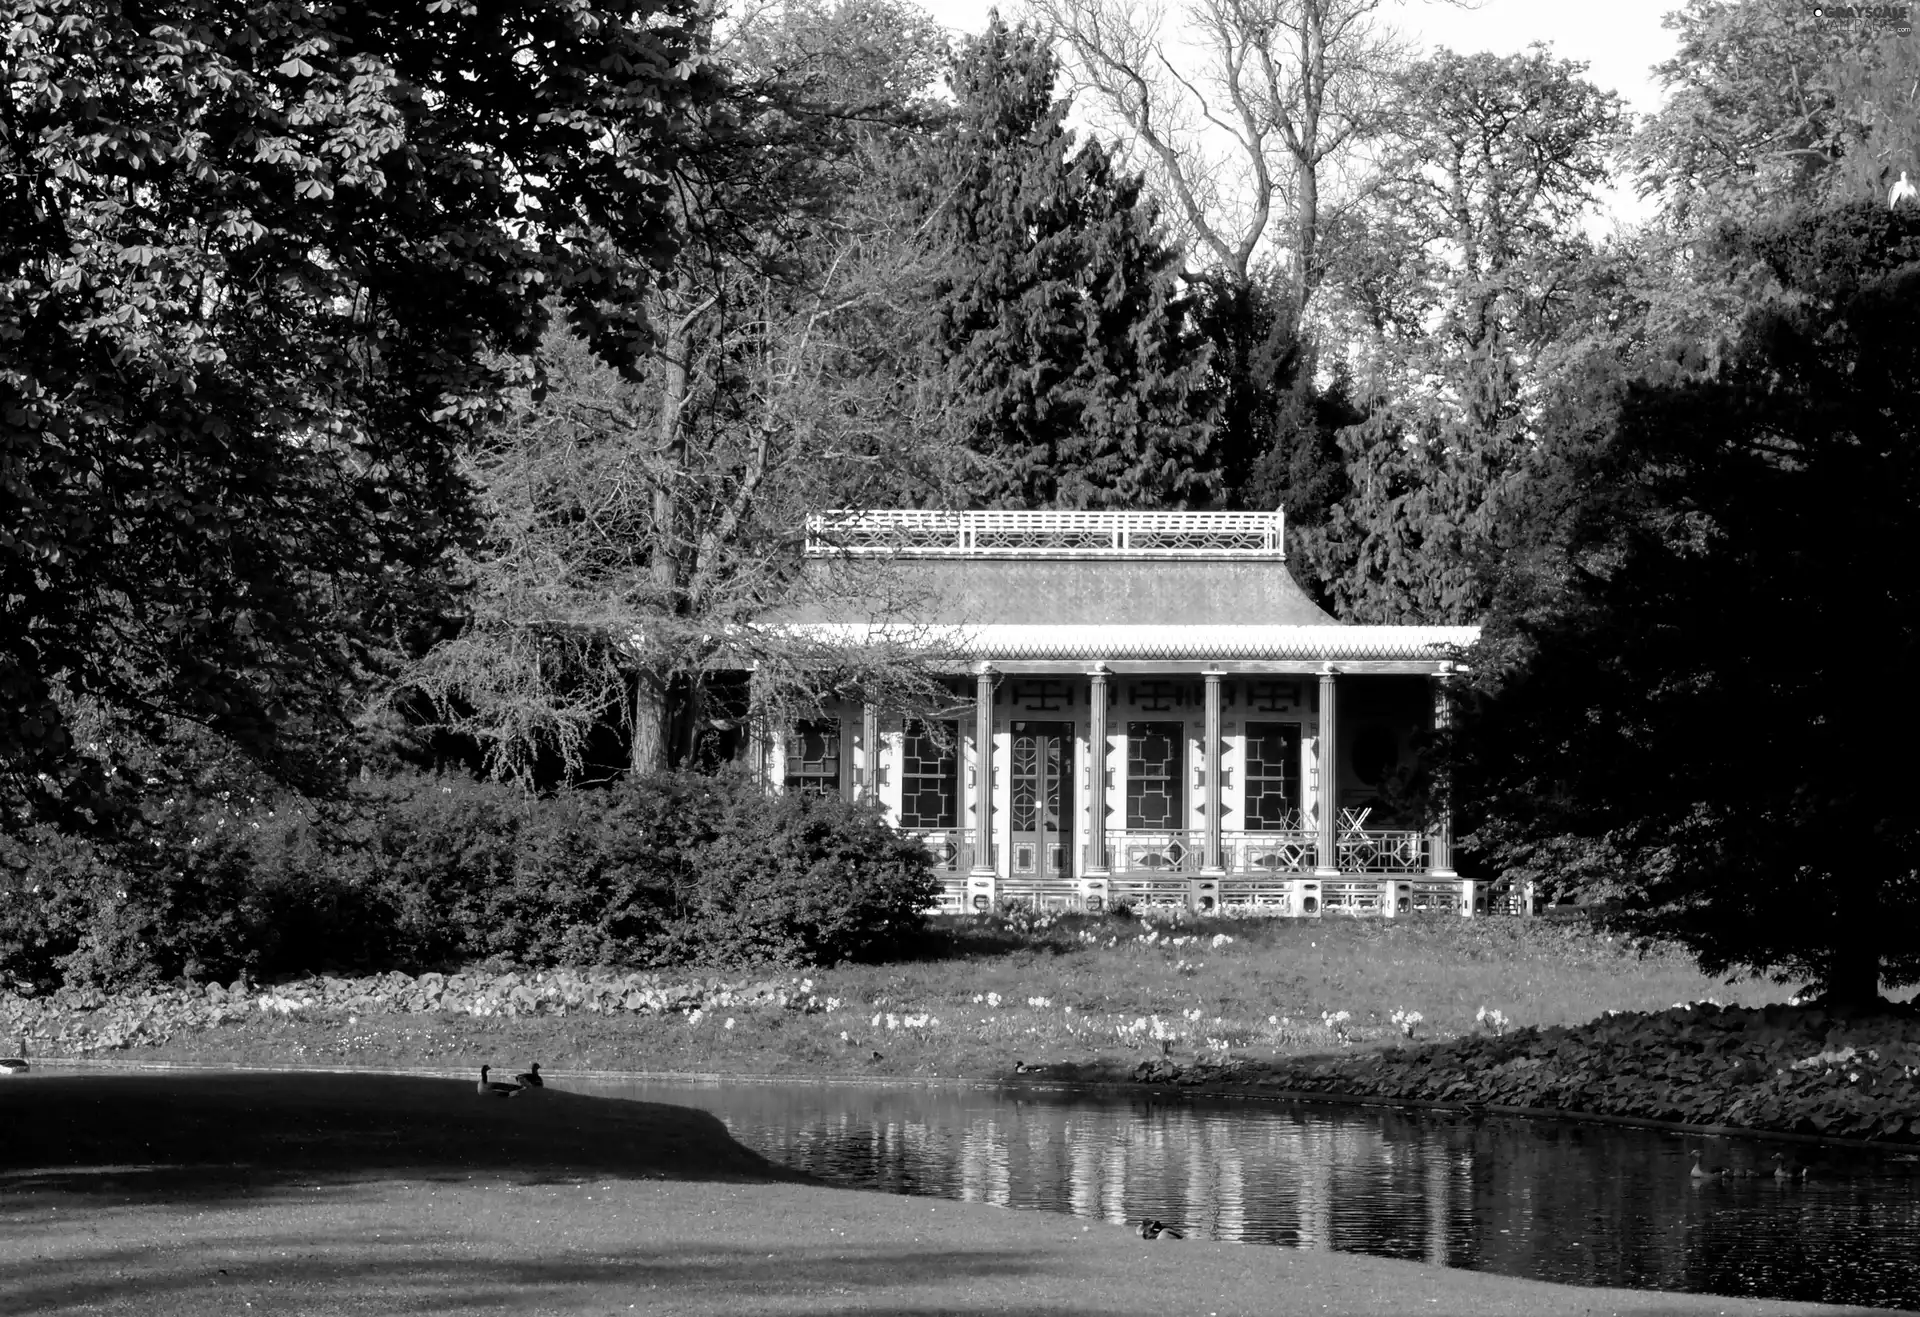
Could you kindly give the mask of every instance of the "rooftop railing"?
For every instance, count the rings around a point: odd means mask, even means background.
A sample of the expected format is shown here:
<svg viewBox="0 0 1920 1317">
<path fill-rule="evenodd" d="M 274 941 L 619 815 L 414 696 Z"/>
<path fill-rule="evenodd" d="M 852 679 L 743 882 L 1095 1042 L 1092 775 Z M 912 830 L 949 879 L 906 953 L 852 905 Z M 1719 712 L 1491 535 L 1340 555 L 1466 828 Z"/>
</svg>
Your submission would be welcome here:
<svg viewBox="0 0 1920 1317">
<path fill-rule="evenodd" d="M 838 510 L 810 515 L 806 523 L 806 552 L 813 556 L 887 556 L 925 558 L 975 558 L 1033 556 L 1098 557 L 1184 557 L 1284 559 L 1284 512 L 1019 511 L 945 511 L 905 510 Z"/>
</svg>

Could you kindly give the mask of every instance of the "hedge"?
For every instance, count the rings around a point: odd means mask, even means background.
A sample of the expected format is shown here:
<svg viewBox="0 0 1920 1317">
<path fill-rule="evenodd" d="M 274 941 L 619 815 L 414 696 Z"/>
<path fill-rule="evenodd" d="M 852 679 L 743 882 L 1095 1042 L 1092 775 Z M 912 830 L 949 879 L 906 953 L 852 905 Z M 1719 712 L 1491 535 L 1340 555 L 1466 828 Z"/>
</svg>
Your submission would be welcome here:
<svg viewBox="0 0 1920 1317">
<path fill-rule="evenodd" d="M 112 989 L 168 982 L 268 978 L 315 971 L 437 970 L 482 961 L 532 966 L 809 965 L 879 955 L 916 927 L 939 890 L 924 850 L 886 825 L 874 807 L 815 797 L 770 798 L 744 775 L 673 774 L 541 797 L 462 778 L 408 777 L 366 785 L 345 800 L 269 807 L 223 801 L 169 801 L 137 836 L 93 840 L 39 828 L 0 836 L 0 988 L 40 994 L 62 986 Z"/>
</svg>

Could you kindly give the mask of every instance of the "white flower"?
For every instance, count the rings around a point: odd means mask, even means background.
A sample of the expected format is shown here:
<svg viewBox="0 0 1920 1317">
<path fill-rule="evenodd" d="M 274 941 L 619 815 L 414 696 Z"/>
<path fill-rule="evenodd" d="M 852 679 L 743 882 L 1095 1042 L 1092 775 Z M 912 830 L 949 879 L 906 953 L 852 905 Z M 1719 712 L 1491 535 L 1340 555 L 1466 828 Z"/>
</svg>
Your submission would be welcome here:
<svg viewBox="0 0 1920 1317">
<path fill-rule="evenodd" d="M 839 1039 L 844 1043 L 851 1041 L 848 1031 L 842 1030 L 839 1035 Z"/>
<path fill-rule="evenodd" d="M 1198 1022 L 1203 1014 L 1199 1008 L 1193 1008 L 1193 1009 L 1182 1012 L 1183 1017 L 1190 1022 Z"/>
<path fill-rule="evenodd" d="M 826 1013 L 831 1013 L 839 1009 L 843 1004 L 841 999 L 833 997 L 826 998 L 825 1009 Z"/>
<path fill-rule="evenodd" d="M 986 996 L 986 1004 L 991 1008 L 997 1009 L 1002 1005 L 1002 997 L 996 992 L 989 992 Z"/>
<path fill-rule="evenodd" d="M 1074 1008 L 1070 1005 L 1063 1006 L 1063 1014 L 1070 1015 L 1074 1013 Z"/>
<path fill-rule="evenodd" d="M 1218 949 L 1224 946 L 1230 945 L 1235 941 L 1232 937 L 1224 933 L 1217 933 L 1211 940 L 1211 948 Z"/>
<path fill-rule="evenodd" d="M 880 1013 L 876 1013 L 872 1018 L 870 1022 L 870 1027 L 879 1028 L 883 1017 Z"/>
<path fill-rule="evenodd" d="M 887 1029 L 892 1030 L 898 1029 L 900 1025 L 900 1021 L 898 1016 L 892 1013 L 887 1013 L 885 1017 L 885 1024 Z"/>
<path fill-rule="evenodd" d="M 1046 1008 L 1051 1006 L 1051 1000 L 1044 996 L 1034 996 L 1027 999 L 1027 1004 L 1033 1008 Z"/>
<path fill-rule="evenodd" d="M 735 1021 L 733 1017 L 729 1017 L 724 1020 L 723 1028 L 726 1030 L 732 1030 L 735 1026 Z"/>
</svg>

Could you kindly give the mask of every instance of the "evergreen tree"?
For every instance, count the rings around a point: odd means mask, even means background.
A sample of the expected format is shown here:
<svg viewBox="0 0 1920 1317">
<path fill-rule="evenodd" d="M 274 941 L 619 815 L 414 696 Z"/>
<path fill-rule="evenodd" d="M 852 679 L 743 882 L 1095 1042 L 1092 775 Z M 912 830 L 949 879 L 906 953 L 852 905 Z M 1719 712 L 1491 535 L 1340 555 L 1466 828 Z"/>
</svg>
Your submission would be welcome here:
<svg viewBox="0 0 1920 1317">
<path fill-rule="evenodd" d="M 1379 195 L 1381 253 L 1355 265 L 1350 302 L 1374 332 L 1365 369 L 1369 415 L 1340 435 L 1350 487 L 1320 532 L 1306 537 L 1303 556 L 1341 616 L 1353 621 L 1460 623 L 1484 609 L 1483 560 L 1502 551 L 1506 509 L 1534 447 L 1541 408 L 1593 314 L 1600 261 L 1573 225 L 1603 179 L 1624 123 L 1617 98 L 1583 79 L 1583 64 L 1557 60 L 1538 47 L 1511 57 L 1441 51 L 1411 68 L 1404 79 L 1405 145 L 1394 178 Z"/>
<path fill-rule="evenodd" d="M 986 32 L 968 44 L 952 70 L 958 112 L 936 155 L 934 231 L 951 246 L 949 274 L 938 283 L 938 337 L 957 423 L 980 462 L 968 496 L 978 504 L 1003 507 L 1176 506 L 1208 501 L 1218 487 L 1203 344 L 1189 322 L 1189 302 L 1176 283 L 1178 252 L 1163 240 L 1139 177 L 1119 176 L 1106 149 L 1091 140 L 1077 147 L 1064 124 L 1069 104 L 1054 97 L 1057 63 L 1043 38 L 1029 28 L 1010 28 L 996 16 Z"/>
<path fill-rule="evenodd" d="M 1587 454 L 1542 501 L 1561 504 L 1558 549 L 1508 571 L 1474 666 L 1489 699 L 1464 711 L 1455 779 L 1474 816 L 1465 843 L 1500 870 L 1631 899 L 1653 930 L 1686 942 L 1709 972 L 1746 969 L 1819 984 L 1836 1000 L 1857 1003 L 1920 977 L 1920 829 L 1914 818 L 1915 762 L 1888 750 L 1920 714 L 1911 673 L 1920 657 L 1920 593 L 1901 564 L 1920 523 L 1920 335 L 1910 308 L 1920 288 L 1920 218 L 1872 202 L 1785 220 L 1733 238 L 1737 257 L 1776 280 L 1749 311 L 1734 353 L 1710 376 L 1670 369 L 1594 395 L 1598 426 L 1572 444 Z"/>
<path fill-rule="evenodd" d="M 1346 401 L 1343 378 L 1324 392 L 1315 386 L 1315 353 L 1298 331 L 1297 316 L 1271 275 L 1243 280 L 1226 270 L 1214 270 L 1192 277 L 1195 326 L 1208 342 L 1210 387 L 1219 402 L 1214 431 L 1223 485 L 1221 502 L 1230 507 L 1260 509 L 1285 508 L 1291 526 L 1318 526 L 1346 490 L 1343 459 L 1335 437 L 1339 429 L 1362 418 Z"/>
</svg>

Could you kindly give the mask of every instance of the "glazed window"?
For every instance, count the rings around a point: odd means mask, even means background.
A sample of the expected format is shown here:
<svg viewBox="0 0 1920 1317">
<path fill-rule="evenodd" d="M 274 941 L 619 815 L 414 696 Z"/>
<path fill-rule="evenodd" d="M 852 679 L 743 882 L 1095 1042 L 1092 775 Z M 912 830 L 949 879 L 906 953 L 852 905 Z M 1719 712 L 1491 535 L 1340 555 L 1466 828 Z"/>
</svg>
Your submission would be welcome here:
<svg viewBox="0 0 1920 1317">
<path fill-rule="evenodd" d="M 1126 826 L 1130 829 L 1155 830 L 1175 830 L 1183 828 L 1181 778 L 1184 741 L 1184 723 L 1176 722 L 1128 722 L 1127 730 Z"/>
<path fill-rule="evenodd" d="M 937 739 L 926 724 L 910 721 L 904 731 L 901 765 L 901 827 L 908 829 L 948 829 L 958 826 L 958 723 L 949 721 L 941 725 L 942 737 Z"/>
<path fill-rule="evenodd" d="M 1301 828 L 1301 729 L 1298 723 L 1248 723 L 1245 762 L 1245 818 L 1248 831 L 1280 831 Z"/>
<path fill-rule="evenodd" d="M 795 726 L 787 741 L 784 786 L 789 793 L 833 796 L 841 792 L 841 733 L 838 723 L 823 721 L 804 721 Z"/>
</svg>

